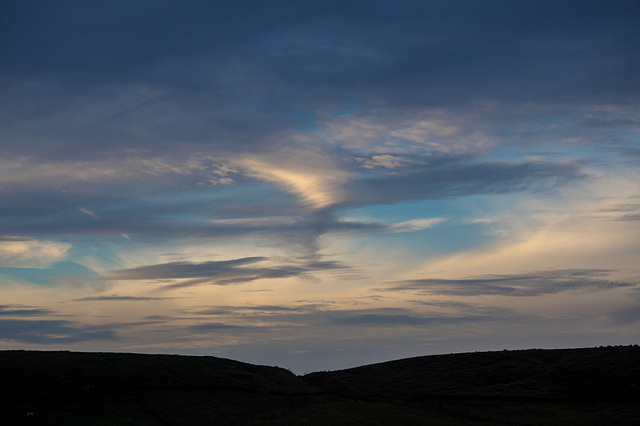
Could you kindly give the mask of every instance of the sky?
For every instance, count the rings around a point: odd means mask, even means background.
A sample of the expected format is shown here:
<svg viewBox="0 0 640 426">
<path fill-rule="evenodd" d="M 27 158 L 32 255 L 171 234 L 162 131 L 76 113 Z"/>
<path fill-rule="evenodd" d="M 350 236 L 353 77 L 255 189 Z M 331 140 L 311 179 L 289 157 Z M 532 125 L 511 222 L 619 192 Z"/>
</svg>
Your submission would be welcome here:
<svg viewBox="0 0 640 426">
<path fill-rule="evenodd" d="M 583 347 L 640 343 L 640 2 L 633 0 L 525 1 L 226 1 L 170 0 L 57 1 L 0 1 L 0 349 L 64 350 L 211 355 L 305 372 L 337 369 L 420 355 L 508 349 Z"/>
</svg>

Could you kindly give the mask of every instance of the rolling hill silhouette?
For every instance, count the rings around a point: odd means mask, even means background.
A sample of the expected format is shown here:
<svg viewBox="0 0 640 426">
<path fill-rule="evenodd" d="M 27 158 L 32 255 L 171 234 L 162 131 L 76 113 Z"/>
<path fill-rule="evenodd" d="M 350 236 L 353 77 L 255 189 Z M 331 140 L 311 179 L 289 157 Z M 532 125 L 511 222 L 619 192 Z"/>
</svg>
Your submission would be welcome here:
<svg viewBox="0 0 640 426">
<path fill-rule="evenodd" d="M 136 354 L 20 351 L 0 351 L 0 424 L 93 425 L 304 425 L 356 424 L 431 425 L 489 424 L 504 425 L 604 425 L 635 425 L 640 417 L 640 347 L 635 345 L 578 349 L 500 351 L 416 357 L 336 371 L 316 372 L 299 377 L 280 367 L 259 366 L 210 356 L 149 355 Z"/>
</svg>

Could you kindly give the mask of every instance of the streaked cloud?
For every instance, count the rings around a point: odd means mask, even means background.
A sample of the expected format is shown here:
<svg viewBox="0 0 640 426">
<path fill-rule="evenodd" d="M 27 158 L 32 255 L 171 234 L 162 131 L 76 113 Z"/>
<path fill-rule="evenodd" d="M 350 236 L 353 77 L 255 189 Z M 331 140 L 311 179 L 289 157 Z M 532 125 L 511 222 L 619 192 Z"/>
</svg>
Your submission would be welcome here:
<svg viewBox="0 0 640 426">
<path fill-rule="evenodd" d="M 332 324 L 350 326 L 370 326 L 374 327 L 379 326 L 387 327 L 408 326 L 423 326 L 447 323 L 447 324 L 469 322 L 477 322 L 490 320 L 494 318 L 479 316 L 452 317 L 442 316 L 433 317 L 397 314 L 382 315 L 384 314 L 357 313 L 347 316 L 341 316 L 330 319 Z"/>
<path fill-rule="evenodd" d="M 0 305 L 0 316 L 17 316 L 19 317 L 24 316 L 28 317 L 39 316 L 46 316 L 51 314 L 54 312 L 46 309 L 44 309 L 19 305 Z"/>
<path fill-rule="evenodd" d="M 84 326 L 80 324 L 64 320 L 36 320 L 0 319 L 0 339 L 22 343 L 35 344 L 70 344 L 88 341 L 112 341 L 118 338 L 111 330 L 106 330 L 99 327 Z"/>
<path fill-rule="evenodd" d="M 320 270 L 340 269 L 346 266 L 334 261 L 310 261 L 297 264 L 269 266 L 256 268 L 247 266 L 270 260 L 263 257 L 251 257 L 222 261 L 211 261 L 199 263 L 185 262 L 173 262 L 113 271 L 106 274 L 103 279 L 113 280 L 185 280 L 166 285 L 163 288 L 178 288 L 201 284 L 213 284 L 220 285 L 239 284 L 261 279 L 287 278 L 301 276 Z"/>
<path fill-rule="evenodd" d="M 99 216 L 93 212 L 92 212 L 89 210 L 82 207 L 78 207 L 79 210 L 84 213 L 95 218 L 98 218 Z"/>
<path fill-rule="evenodd" d="M 158 297 L 152 297 L 130 296 L 121 296 L 114 295 L 110 296 L 93 296 L 76 299 L 73 301 L 80 301 L 78 302 L 89 301 L 135 301 L 133 302 L 142 301 L 140 302 L 151 301 L 172 299 L 174 298 Z"/>
<path fill-rule="evenodd" d="M 635 287 L 638 283 L 602 279 L 612 271 L 600 270 L 557 270 L 555 271 L 538 271 L 526 274 L 501 275 L 464 279 L 430 279 L 408 280 L 396 283 L 383 290 L 403 291 L 410 290 L 430 294 L 453 296 L 467 296 L 494 295 L 520 297 L 560 293 L 568 291 L 602 291 L 622 287 Z"/>
<path fill-rule="evenodd" d="M 636 305 L 618 310 L 610 313 L 610 318 L 613 323 L 617 325 L 627 325 L 634 324 L 640 321 L 640 306 Z"/>
<path fill-rule="evenodd" d="M 485 162 L 469 161 L 465 158 L 442 157 L 434 160 L 429 165 L 415 168 L 402 174 L 364 176 L 360 179 L 351 181 L 346 187 L 350 195 L 344 204 L 351 205 L 386 204 L 405 201 L 485 194 L 499 194 L 526 191 L 538 191 L 586 178 L 577 164 L 565 163 L 535 162 L 530 161 L 515 163 L 489 161 Z"/>
<path fill-rule="evenodd" d="M 0 232 L 1 348 L 140 351 L 218 355 L 306 370 L 345 367 L 392 358 L 464 350 L 621 344 L 637 341 L 638 254 L 640 250 L 640 118 L 639 6 L 633 1 L 588 2 L 580 1 L 399 1 L 308 2 L 292 8 L 290 2 L 161 2 L 146 0 L 103 4 L 62 0 L 34 7 L 27 2 L 0 2 Z"/>
</svg>

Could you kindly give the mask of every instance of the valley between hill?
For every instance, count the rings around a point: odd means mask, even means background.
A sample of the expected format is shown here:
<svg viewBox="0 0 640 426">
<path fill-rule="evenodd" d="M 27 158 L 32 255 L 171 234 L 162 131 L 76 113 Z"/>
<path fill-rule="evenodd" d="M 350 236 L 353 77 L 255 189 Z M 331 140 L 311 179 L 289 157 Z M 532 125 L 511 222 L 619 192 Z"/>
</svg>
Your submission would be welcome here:
<svg viewBox="0 0 640 426">
<path fill-rule="evenodd" d="M 632 346 L 544 350 L 540 349 L 424 356 L 336 371 L 316 372 L 299 377 L 280 367 L 259 366 L 210 356 L 148 355 L 139 354 L 21 351 L 0 351 L 0 424 L 7 425 L 261 425 L 425 425 L 448 426 L 464 424 L 501 425 L 635 425 L 640 417 L 640 347 Z"/>
</svg>

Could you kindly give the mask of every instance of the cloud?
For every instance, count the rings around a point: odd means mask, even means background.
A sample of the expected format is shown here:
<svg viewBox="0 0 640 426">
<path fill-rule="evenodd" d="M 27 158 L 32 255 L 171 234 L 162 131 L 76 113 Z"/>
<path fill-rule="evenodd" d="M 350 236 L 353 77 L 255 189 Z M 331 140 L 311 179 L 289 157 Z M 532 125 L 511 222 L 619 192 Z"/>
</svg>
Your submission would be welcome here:
<svg viewBox="0 0 640 426">
<path fill-rule="evenodd" d="M 611 322 L 617 326 L 623 326 L 633 324 L 640 322 L 640 305 L 636 305 L 617 310 L 608 314 Z"/>
<path fill-rule="evenodd" d="M 428 219 L 415 219 L 399 223 L 394 224 L 390 224 L 388 227 L 391 232 L 408 232 L 421 230 L 425 229 L 430 228 L 442 222 L 446 219 L 440 218 L 430 218 Z"/>
<path fill-rule="evenodd" d="M 464 303 L 456 300 L 432 300 L 428 301 L 422 300 L 413 300 L 412 303 L 418 306 L 424 307 L 435 308 L 435 312 L 444 312 L 450 315 L 457 313 L 471 314 L 482 317 L 490 317 L 497 320 L 502 319 L 514 318 L 520 315 L 516 311 L 510 308 L 499 306 L 484 306 L 477 304 Z"/>
<path fill-rule="evenodd" d="M 340 186 L 346 179 L 346 174 L 331 163 L 328 158 L 315 154 L 294 152 L 289 151 L 281 153 L 275 158 L 262 158 L 252 157 L 238 160 L 239 166 L 244 169 L 248 175 L 263 180 L 281 185 L 288 191 L 297 196 L 301 200 L 302 204 L 316 210 L 328 207 L 342 200 L 342 195 L 340 191 Z"/>
<path fill-rule="evenodd" d="M 117 301 L 115 302 L 124 301 L 144 301 L 167 300 L 171 300 L 176 298 L 156 297 L 152 297 L 130 296 L 119 296 L 114 295 L 110 296 L 98 296 L 86 297 L 73 300 L 76 301 Z"/>
<path fill-rule="evenodd" d="M 89 210 L 82 207 L 78 207 L 79 210 L 86 214 L 95 218 L 99 218 L 99 216 L 93 212 Z"/>
<path fill-rule="evenodd" d="M 6 122 L 3 154 L 45 156 L 61 161 L 70 157 L 86 160 L 112 156 L 115 160 L 162 151 L 166 155 L 197 151 L 235 153 L 282 151 L 282 136 L 294 130 L 307 130 L 321 118 L 332 117 L 335 111 L 384 117 L 392 112 L 446 111 L 434 117 L 422 117 L 405 125 L 388 127 L 388 121 L 352 119 L 353 124 L 335 132 L 348 149 L 361 149 L 358 139 L 390 138 L 419 144 L 433 143 L 445 150 L 456 135 L 469 135 L 446 108 L 490 109 L 488 116 L 504 118 L 512 112 L 515 101 L 536 103 L 545 107 L 551 104 L 622 103 L 639 93 L 634 77 L 639 66 L 635 46 L 637 7 L 628 2 L 612 7 L 599 4 L 528 2 L 517 5 L 465 3 L 463 14 L 445 2 L 422 4 L 407 2 L 392 9 L 384 1 L 362 2 L 362 8 L 325 3 L 292 10 L 287 2 L 276 2 L 268 8 L 254 3 L 249 11 L 232 6 L 212 7 L 197 1 L 178 7 L 143 1 L 135 5 L 96 12 L 93 7 L 62 2 L 57 8 L 28 8 L 24 5 L 2 6 L 4 41 L 0 71 L 6 101 L 2 105 Z M 300 176 L 270 176 L 289 185 L 315 186 Z M 95 166 L 97 176 L 110 170 Z M 218 181 L 227 182 L 234 177 L 224 175 Z M 59 148 L 48 149 L 54 139 Z M 142 166 L 153 171 L 153 163 Z"/>
<path fill-rule="evenodd" d="M 353 326 L 368 326 L 375 327 L 379 326 L 386 327 L 411 326 L 419 326 L 443 324 L 454 324 L 466 322 L 476 323 L 480 322 L 493 320 L 495 318 L 476 315 L 470 315 L 458 317 L 436 316 L 397 315 L 371 314 L 363 313 L 365 314 L 354 314 L 347 316 L 339 316 L 331 318 L 331 323 L 336 325 Z"/>
<path fill-rule="evenodd" d="M 323 305 L 313 304 L 296 305 L 238 306 L 218 306 L 204 310 L 188 311 L 189 317 L 194 318 L 203 315 L 207 317 L 213 316 L 230 321 L 235 324 L 228 328 L 227 323 L 203 321 L 202 328 L 221 329 L 244 328 L 248 331 L 255 329 L 290 330 L 291 335 L 297 334 L 299 329 L 316 330 L 334 326 L 406 327 L 431 325 L 435 326 L 452 325 L 463 323 L 481 323 L 509 319 L 516 322 L 526 317 L 531 320 L 531 316 L 522 315 L 507 309 L 496 307 L 483 307 L 462 304 L 434 305 L 427 303 L 415 303 L 417 309 L 393 308 L 386 307 L 374 308 L 344 309 L 337 301 Z M 425 306 L 438 308 L 425 310 Z"/>
<path fill-rule="evenodd" d="M 310 305 L 306 304 L 301 306 L 292 306 L 270 305 L 265 305 L 247 306 L 237 307 L 234 309 L 241 310 L 249 311 L 266 312 L 295 312 L 306 311 L 312 309 L 316 307 L 316 305 Z"/>
<path fill-rule="evenodd" d="M 411 164 L 413 161 L 412 159 L 405 157 L 395 156 L 386 154 L 384 155 L 375 155 L 371 157 L 371 159 L 364 161 L 361 167 L 365 169 L 373 169 L 378 168 L 393 169 L 405 167 L 407 163 Z"/>
<path fill-rule="evenodd" d="M 387 131 L 387 126 L 374 119 L 366 119 L 354 117 L 336 117 L 324 123 L 325 131 L 330 135 L 332 139 L 340 142 L 345 149 L 367 149 L 380 143 Z M 363 165 L 367 168 L 372 168 L 380 165 L 380 162 L 388 164 L 390 160 L 383 156 L 375 156 Z M 398 159 L 397 163 L 402 161 Z"/>
<path fill-rule="evenodd" d="M 634 1 L 586 2 L 579 0 L 471 1 L 355 0 L 351 2 L 305 2 L 292 7 L 289 0 L 230 2 L 138 0 L 103 3 L 62 0 L 36 7 L 29 1 L 0 2 L 0 230 L 0 272 L 4 277 L 2 319 L 16 320 L 14 337 L 46 343 L 65 338 L 77 348 L 213 353 L 243 347 L 253 359 L 279 349 L 278 361 L 305 350 L 355 365 L 383 356 L 416 355 L 426 348 L 471 350 L 514 342 L 581 343 L 632 335 L 636 314 L 624 298 L 636 287 L 638 240 L 638 138 L 640 6 Z M 118 293 L 82 294 L 88 281 L 117 286 Z M 55 303 L 70 302 L 57 322 L 38 322 Z M 108 323 L 110 316 L 132 325 L 116 340 L 117 323 L 94 329 L 81 323 Z M 492 296 L 512 296 L 508 307 L 483 306 Z M 147 293 L 169 289 L 184 292 L 166 302 Z M 81 345 L 90 333 L 108 332 L 99 344 Z M 534 310 L 543 316 L 512 325 Z M 82 306 L 100 304 L 100 318 Z M 206 332 L 219 333 L 220 339 L 201 339 Z M 138 309 L 122 310 L 129 301 Z"/>
<path fill-rule="evenodd" d="M 97 284 L 98 274 L 90 268 L 72 261 L 63 261 L 50 264 L 48 267 L 35 268 L 27 267 L 0 267 L 0 275 L 15 279 L 21 282 L 28 282 L 41 285 L 58 284 L 78 284 L 82 282 L 90 281 Z"/>
<path fill-rule="evenodd" d="M 578 74 L 581 78 L 573 85 L 581 89 L 595 79 L 594 72 L 608 68 L 588 54 L 594 50 L 614 62 L 608 70 L 619 77 L 620 82 L 599 83 L 592 91 L 614 88 L 632 83 L 622 65 L 635 65 L 630 60 L 632 43 L 623 37 L 636 35 L 633 18 L 639 12 L 634 2 L 622 2 L 614 6 L 579 2 L 520 2 L 517 6 L 497 1 L 481 5 L 465 2 L 464 14 L 443 1 L 421 4 L 405 0 L 392 8 L 384 1 L 358 2 L 354 5 L 316 4 L 292 10 L 288 1 L 275 1 L 267 7 L 258 2 L 242 7 L 230 4 L 213 6 L 197 1 L 181 7 L 168 3 L 161 5 L 144 1 L 133 6 L 123 3 L 107 9 L 65 2 L 56 7 L 26 10 L 24 5 L 3 6 L 5 39 L 13 41 L 3 51 L 3 74 L 36 77 L 43 74 L 60 79 L 132 84 L 141 81 L 181 87 L 206 86 L 207 80 L 197 76 L 207 72 L 217 80 L 256 80 L 255 68 L 262 69 L 262 83 L 285 84 L 299 94 L 304 83 L 317 87 L 313 94 L 323 96 L 322 88 L 334 95 L 340 90 L 359 94 L 381 85 L 388 94 L 417 100 L 426 93 L 443 96 L 436 88 L 460 96 L 453 83 L 459 80 L 465 89 L 485 93 L 496 90 L 500 79 L 510 88 L 530 93 L 544 88 L 543 81 L 549 85 L 544 94 L 568 84 L 562 74 Z M 558 64 L 558 69 L 549 68 L 544 79 L 537 75 L 551 59 Z M 463 71 L 469 71 L 478 80 L 465 79 Z M 511 72 L 498 73 L 498 63 Z M 579 65 L 590 65 L 579 74 Z M 198 67 L 197 73 L 184 63 Z M 412 85 L 418 93 L 407 92 Z"/>
<path fill-rule="evenodd" d="M 251 327 L 241 326 L 229 324 L 214 322 L 207 323 L 202 323 L 191 326 L 188 327 L 188 330 L 200 333 L 204 333 L 214 331 L 222 331 L 229 330 L 233 331 L 244 330 L 254 330 L 258 327 Z"/>
<path fill-rule="evenodd" d="M 493 240 L 488 244 L 436 257 L 404 275 L 406 279 L 437 278 L 460 278 L 484 276 L 488 274 L 521 274 L 531 270 L 592 269 L 610 269 L 614 280 L 633 280 L 635 262 L 633 256 L 638 250 L 638 229 L 629 221 L 620 221 L 620 205 L 635 203 L 638 188 L 636 172 L 619 173 L 602 175 L 556 189 L 553 194 L 536 192 L 526 195 L 494 198 L 495 205 L 485 215 L 490 219 L 485 228 Z"/>
<path fill-rule="evenodd" d="M 258 305 L 242 306 L 225 305 L 212 307 L 202 310 L 196 310 L 189 313 L 194 315 L 217 316 L 225 316 L 247 318 L 265 320 L 276 318 L 282 320 L 286 320 L 286 318 L 301 318 L 297 315 L 289 316 L 292 314 L 306 314 L 318 312 L 322 305 L 320 304 L 310 304 L 267 305 Z"/>
<path fill-rule="evenodd" d="M 411 141 L 418 143 L 424 143 L 435 138 L 436 140 L 445 137 L 450 137 L 455 135 L 459 132 L 459 128 L 456 126 L 438 122 L 436 121 L 428 121 L 424 120 L 416 123 L 409 128 L 398 130 L 394 130 L 389 133 L 390 136 Z"/>
<path fill-rule="evenodd" d="M 467 158 L 441 157 L 432 160 L 431 164 L 413 168 L 400 174 L 363 176 L 345 185 L 348 195 L 345 205 L 391 204 L 402 201 L 421 200 L 481 194 L 496 194 L 525 191 L 550 189 L 557 185 L 586 177 L 577 164 L 528 161 L 513 163 L 493 161 L 466 161 Z"/>
<path fill-rule="evenodd" d="M 601 216 L 606 216 L 612 218 L 613 220 L 626 221 L 635 221 L 640 220 L 640 204 L 633 201 L 637 199 L 630 199 L 623 203 L 619 203 L 608 206 L 602 207 L 596 213 Z"/>
<path fill-rule="evenodd" d="M 114 271 L 106 275 L 108 279 L 120 280 L 125 279 L 131 280 L 150 279 L 156 279 L 191 278 L 211 275 L 216 276 L 234 271 L 237 267 L 258 262 L 266 261 L 265 257 L 249 257 L 225 261 L 211 261 L 197 264 L 189 262 L 173 262 Z"/>
<path fill-rule="evenodd" d="M 45 268 L 53 263 L 66 259 L 72 244 L 55 241 L 39 240 L 33 238 L 19 237 L 4 237 L 0 236 L 0 266 L 5 267 L 14 267 Z"/>
<path fill-rule="evenodd" d="M 68 196 L 87 187 L 99 188 L 104 196 L 117 192 L 121 195 L 132 194 L 132 188 L 127 187 L 131 179 L 135 179 L 148 190 L 160 190 L 164 187 L 174 185 L 179 181 L 184 184 L 190 184 L 194 187 L 201 185 L 216 185 L 232 183 L 238 172 L 231 166 L 209 155 L 200 155 L 186 156 L 182 153 L 175 155 L 171 158 L 159 156 L 153 157 L 131 154 L 122 157 L 115 155 L 110 157 L 95 159 L 91 158 L 72 161 L 67 159 L 40 158 L 35 154 L 0 158 L 0 191 L 10 194 L 16 189 L 23 190 L 26 186 L 32 191 L 47 189 L 53 189 L 57 192 L 68 192 Z M 79 210 L 91 216 L 96 217 L 95 213 L 84 206 L 76 206 Z"/>
<path fill-rule="evenodd" d="M 497 275 L 464 279 L 424 279 L 406 280 L 394 283 L 388 287 L 379 289 L 383 291 L 416 291 L 427 294 L 455 296 L 468 296 L 493 295 L 519 297 L 536 296 L 572 291 L 590 292 L 607 290 L 624 287 L 635 287 L 638 283 L 609 280 L 598 278 L 606 276 L 613 271 L 585 269 L 587 270 L 569 270 L 539 271 L 526 274 Z"/>
<path fill-rule="evenodd" d="M 246 266 L 256 263 L 268 261 L 270 259 L 263 257 L 249 257 L 224 261 L 211 261 L 199 263 L 187 262 L 172 262 L 113 271 L 104 275 L 104 279 L 111 280 L 185 280 L 164 286 L 164 288 L 176 288 L 197 285 L 206 283 L 220 285 L 239 284 L 261 279 L 287 278 L 303 276 L 314 271 L 340 269 L 346 267 L 340 263 L 332 261 L 320 261 L 314 260 L 303 262 L 297 265 L 281 265 L 259 268 Z"/>
<path fill-rule="evenodd" d="M 0 319 L 0 339 L 13 341 L 22 343 L 39 344 L 67 344 L 98 340 L 115 340 L 118 338 L 113 331 L 101 329 L 100 327 L 85 326 L 79 325 L 71 321 L 59 320 L 12 320 Z"/>
<path fill-rule="evenodd" d="M 53 311 L 46 309 L 30 307 L 26 307 L 21 305 L 0 305 L 0 316 L 29 316 L 27 317 L 36 316 L 44 316 L 53 314 Z"/>
</svg>

